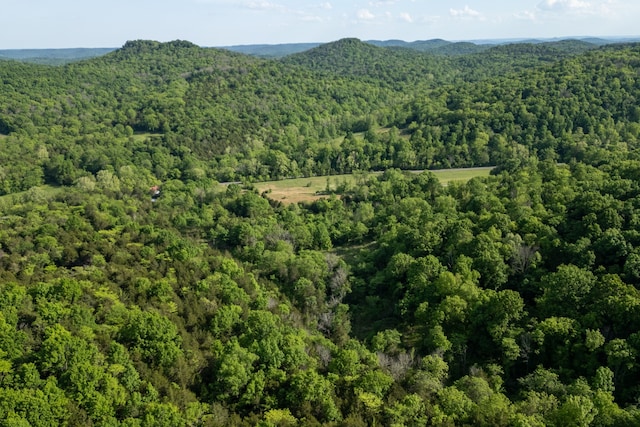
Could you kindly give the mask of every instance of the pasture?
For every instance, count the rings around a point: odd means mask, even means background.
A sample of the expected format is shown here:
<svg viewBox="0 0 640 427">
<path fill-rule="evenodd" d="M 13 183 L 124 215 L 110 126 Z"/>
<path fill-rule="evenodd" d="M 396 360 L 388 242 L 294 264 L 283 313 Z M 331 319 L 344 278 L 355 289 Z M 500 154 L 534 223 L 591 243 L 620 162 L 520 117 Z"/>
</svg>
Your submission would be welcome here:
<svg viewBox="0 0 640 427">
<path fill-rule="evenodd" d="M 346 174 L 342 175 L 320 176 L 315 177 L 287 179 L 281 180 L 256 183 L 254 185 L 260 193 L 267 192 L 268 197 L 274 200 L 286 203 L 308 202 L 327 197 L 326 192 L 335 190 L 342 182 L 353 183 L 356 178 L 355 174 Z M 475 177 L 488 176 L 493 167 L 477 167 L 473 168 L 467 168 L 436 170 L 430 171 L 435 174 L 443 185 L 447 185 L 452 182 L 465 182 Z M 376 175 L 381 174 L 381 172 L 371 172 L 367 175 Z M 423 171 L 412 171 L 412 173 L 419 173 Z"/>
</svg>

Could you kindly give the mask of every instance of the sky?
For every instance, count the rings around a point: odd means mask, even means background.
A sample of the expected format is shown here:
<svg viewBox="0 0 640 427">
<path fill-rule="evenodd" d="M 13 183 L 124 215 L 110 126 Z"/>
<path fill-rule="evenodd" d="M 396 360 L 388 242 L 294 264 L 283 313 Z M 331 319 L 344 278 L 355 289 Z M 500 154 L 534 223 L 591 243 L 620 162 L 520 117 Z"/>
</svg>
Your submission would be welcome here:
<svg viewBox="0 0 640 427">
<path fill-rule="evenodd" d="M 121 47 L 127 40 L 146 39 L 161 41 L 186 40 L 202 46 L 226 46 L 248 44 L 272 44 L 334 41 L 346 37 L 354 37 L 364 40 L 381 40 L 398 39 L 408 41 L 440 38 L 452 41 L 468 40 L 569 37 L 574 36 L 639 36 L 640 0 L 388 0 L 366 1 L 310 0 L 32 0 L 0 0 L 0 49 L 96 47 Z"/>
</svg>

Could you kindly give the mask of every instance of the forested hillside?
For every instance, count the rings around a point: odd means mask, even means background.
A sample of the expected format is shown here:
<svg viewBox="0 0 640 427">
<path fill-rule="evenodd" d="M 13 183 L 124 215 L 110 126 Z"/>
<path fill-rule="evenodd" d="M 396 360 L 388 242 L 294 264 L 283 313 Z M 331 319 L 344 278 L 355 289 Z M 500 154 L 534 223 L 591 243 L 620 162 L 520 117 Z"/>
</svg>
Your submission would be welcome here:
<svg viewBox="0 0 640 427">
<path fill-rule="evenodd" d="M 640 424 L 640 291 L 640 106 L 640 46 L 631 44 L 586 49 L 583 44 L 511 45 L 459 57 L 370 45 L 348 38 L 276 61 L 218 49 L 204 49 L 187 42 L 132 41 L 104 56 L 55 67 L 0 60 L 0 425 L 223 426 L 232 425 L 433 426 L 631 426 Z M 353 180 L 328 184 L 324 197 L 311 203 L 285 204 L 257 191 L 253 184 L 263 180 L 353 173 Z M 493 165 L 492 176 L 444 185 L 428 169 Z"/>
</svg>

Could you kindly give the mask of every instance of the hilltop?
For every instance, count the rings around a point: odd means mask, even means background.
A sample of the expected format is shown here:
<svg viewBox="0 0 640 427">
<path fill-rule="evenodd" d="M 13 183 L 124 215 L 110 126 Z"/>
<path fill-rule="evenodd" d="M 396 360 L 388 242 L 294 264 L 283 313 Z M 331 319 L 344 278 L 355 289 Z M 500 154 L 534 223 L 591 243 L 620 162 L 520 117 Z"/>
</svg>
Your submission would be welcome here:
<svg viewBox="0 0 640 427">
<path fill-rule="evenodd" d="M 282 59 L 282 63 L 301 65 L 316 71 L 322 71 L 342 76 L 365 77 L 392 85 L 399 85 L 416 83 L 416 79 L 433 79 L 435 75 L 442 76 L 450 71 L 444 69 L 446 62 L 431 56 L 408 50 L 376 46 L 353 38 L 348 38 L 325 44 L 301 53 L 290 55 Z"/>
</svg>

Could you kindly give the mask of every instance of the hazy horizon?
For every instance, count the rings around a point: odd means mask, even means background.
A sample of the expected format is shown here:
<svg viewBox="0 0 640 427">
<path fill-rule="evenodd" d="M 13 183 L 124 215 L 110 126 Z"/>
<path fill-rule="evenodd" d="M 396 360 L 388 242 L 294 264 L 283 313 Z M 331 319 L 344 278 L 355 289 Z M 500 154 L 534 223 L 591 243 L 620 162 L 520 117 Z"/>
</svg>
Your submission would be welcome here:
<svg viewBox="0 0 640 427">
<path fill-rule="evenodd" d="M 640 34 L 638 35 L 602 36 L 592 35 L 584 35 L 557 37 L 523 37 L 483 39 L 470 39 L 452 40 L 439 37 L 435 37 L 427 39 L 408 40 L 395 38 L 387 39 L 359 39 L 364 42 L 374 41 L 378 42 L 399 41 L 408 43 L 435 40 L 444 40 L 451 43 L 464 42 L 469 42 L 477 44 L 495 44 L 533 41 L 550 42 L 564 40 L 573 40 L 596 39 L 615 41 L 616 40 L 636 40 L 640 41 Z M 124 46 L 126 42 L 132 40 L 124 40 L 119 46 L 74 46 L 48 47 L 0 48 L 0 51 L 26 51 L 61 50 L 84 49 L 118 49 Z M 252 43 L 221 45 L 201 45 L 193 43 L 204 48 L 219 48 L 249 46 L 268 46 L 287 45 L 310 44 L 322 44 L 334 42 L 340 40 L 338 39 L 325 41 L 297 42 L 297 41 L 278 43 Z M 168 40 L 164 41 L 149 39 L 136 39 L 139 40 L 149 40 L 161 42 L 168 42 L 178 40 L 182 40 L 192 42 L 191 40 L 181 39 Z M 346 36 L 342 38 L 356 38 L 358 37 Z"/>
<path fill-rule="evenodd" d="M 342 2 L 315 0 L 155 0 L 113 0 L 109 2 L 86 2 L 78 0 L 60 0 L 56 2 L 41 0 L 10 1 L 2 7 L 6 20 L 0 30 L 0 49 L 94 48 L 122 46 L 127 40 L 145 39 L 161 41 L 188 40 L 200 46 L 219 46 L 304 43 L 324 43 L 351 36 L 363 40 L 427 40 L 439 38 L 451 41 L 474 40 L 598 37 L 634 37 L 638 33 L 636 21 L 640 16 L 640 3 L 636 0 L 494 0 L 458 1 L 378 0 Z"/>
</svg>

